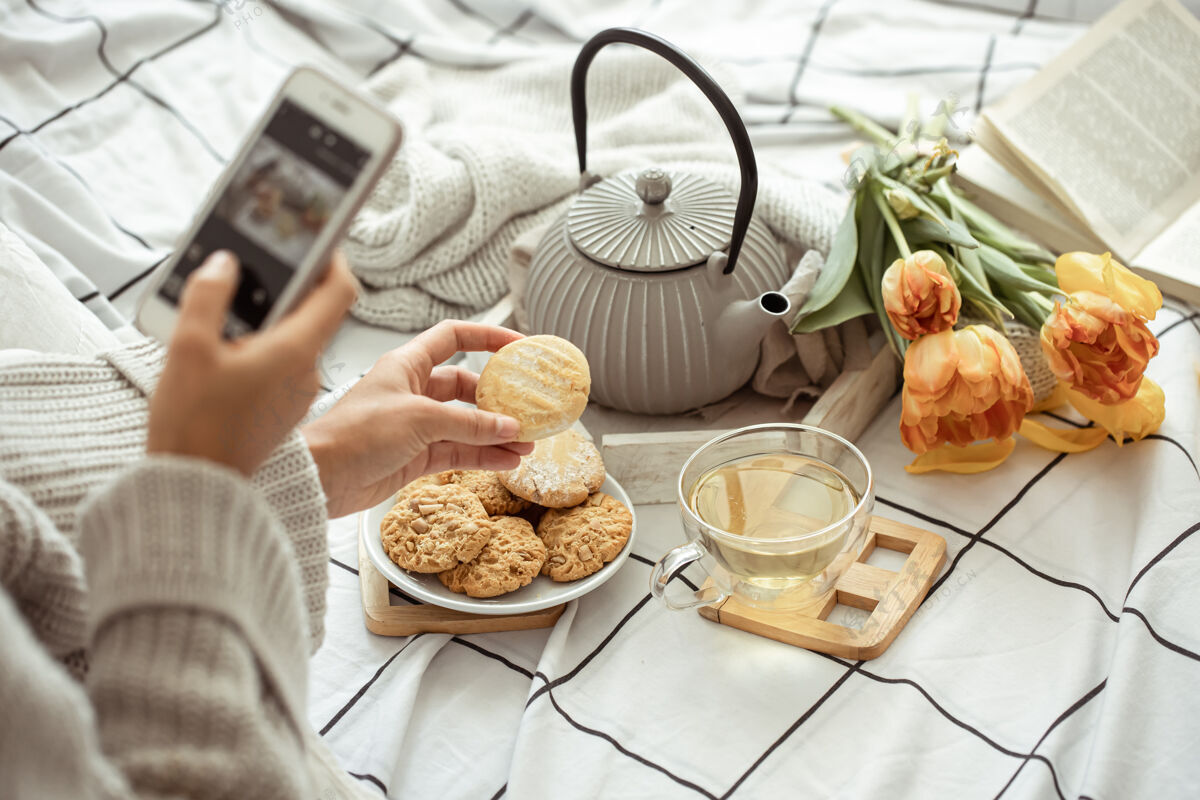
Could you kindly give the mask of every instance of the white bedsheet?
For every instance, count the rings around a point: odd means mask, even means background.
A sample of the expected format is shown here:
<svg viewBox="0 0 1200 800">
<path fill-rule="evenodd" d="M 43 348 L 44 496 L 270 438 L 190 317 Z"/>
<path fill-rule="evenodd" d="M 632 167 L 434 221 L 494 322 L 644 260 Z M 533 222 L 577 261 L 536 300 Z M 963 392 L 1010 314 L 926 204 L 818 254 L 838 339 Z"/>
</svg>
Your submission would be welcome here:
<svg viewBox="0 0 1200 800">
<path fill-rule="evenodd" d="M 1199 328 L 1195 312 L 1172 302 L 1153 324 L 1163 343 L 1149 374 L 1166 389 L 1169 412 L 1159 436 L 1119 449 L 1110 441 L 1088 454 L 1056 456 L 1022 442 L 1006 465 L 982 477 L 907 476 L 894 402 L 859 441 L 879 476 L 877 512 L 930 528 L 948 539 L 950 562 L 934 592 L 885 656 L 864 664 L 823 657 L 659 608 L 647 596 L 649 565 L 683 537 L 673 507 L 640 506 L 636 553 L 611 583 L 570 606 L 553 630 L 471 636 L 374 637 L 362 626 L 353 519 L 332 522 L 328 634 L 311 667 L 311 717 L 346 769 L 394 798 L 783 797 L 1194 797 L 1200 786 L 1200 629 L 1200 553 Z M 662 1 L 368 0 L 213 3 L 202 0 L 0 0 L 0 221 L 29 245 L 74 296 L 113 329 L 127 320 L 150 269 L 166 256 L 209 184 L 289 67 L 307 61 L 355 82 L 399 57 L 482 64 L 576 48 L 592 32 L 610 25 L 639 25 L 729 65 L 747 91 L 739 102 L 763 158 L 837 186 L 843 171 L 836 155 L 853 137 L 823 109 L 840 101 L 895 123 L 908 91 L 920 91 L 926 111 L 954 95 L 964 110 L 954 120 L 968 128 L 973 111 L 1030 76 L 1112 2 L 995 0 L 991 3 L 841 0 L 738 3 Z M 357 374 L 404 336 L 350 324 L 335 343 L 336 381 Z"/>
</svg>

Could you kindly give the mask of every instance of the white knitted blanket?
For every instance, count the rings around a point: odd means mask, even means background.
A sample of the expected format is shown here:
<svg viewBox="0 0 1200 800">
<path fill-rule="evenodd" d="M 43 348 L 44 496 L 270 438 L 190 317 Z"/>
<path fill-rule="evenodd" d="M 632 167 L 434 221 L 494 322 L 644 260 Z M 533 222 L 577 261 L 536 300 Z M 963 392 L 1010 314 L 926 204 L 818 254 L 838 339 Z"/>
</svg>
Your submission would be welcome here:
<svg viewBox="0 0 1200 800">
<path fill-rule="evenodd" d="M 506 264 L 512 243 L 522 233 L 564 214 L 580 182 L 567 87 L 573 58 L 555 54 L 488 69 L 447 68 L 426 61 L 401 60 L 377 74 L 366 86 L 392 109 L 407 127 L 401 152 L 354 223 L 344 249 L 366 289 L 353 313 L 365 321 L 402 330 L 419 330 L 445 318 L 470 315 L 492 305 L 507 291 Z M 703 174 L 737 191 L 738 181 L 732 145 L 716 111 L 688 79 L 656 55 L 623 46 L 602 49 L 588 72 L 588 168 L 604 176 L 632 167 L 659 165 Z M 762 163 L 756 212 L 796 255 L 810 248 L 826 250 L 843 201 L 826 187 Z M 730 75 L 713 70 L 736 103 L 742 97 Z"/>
</svg>

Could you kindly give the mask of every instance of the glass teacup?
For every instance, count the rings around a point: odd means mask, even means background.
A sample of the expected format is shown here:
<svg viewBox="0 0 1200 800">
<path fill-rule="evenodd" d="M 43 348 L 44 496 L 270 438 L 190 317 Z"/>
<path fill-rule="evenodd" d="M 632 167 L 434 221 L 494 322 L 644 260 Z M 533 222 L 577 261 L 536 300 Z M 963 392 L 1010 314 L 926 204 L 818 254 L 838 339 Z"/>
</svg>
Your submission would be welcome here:
<svg viewBox="0 0 1200 800">
<path fill-rule="evenodd" d="M 688 542 L 668 552 L 655 566 L 651 579 L 651 592 L 675 610 L 713 603 L 731 596 L 751 607 L 779 611 L 818 610 L 828 599 L 838 579 L 855 560 L 864 543 L 874 502 L 874 484 L 870 466 L 860 451 L 843 437 L 808 425 L 780 423 L 749 426 L 718 436 L 697 450 L 681 468 L 677 490 L 678 504 Z M 712 579 L 712 585 L 682 599 L 666 595 L 668 581 L 696 561 Z"/>
</svg>

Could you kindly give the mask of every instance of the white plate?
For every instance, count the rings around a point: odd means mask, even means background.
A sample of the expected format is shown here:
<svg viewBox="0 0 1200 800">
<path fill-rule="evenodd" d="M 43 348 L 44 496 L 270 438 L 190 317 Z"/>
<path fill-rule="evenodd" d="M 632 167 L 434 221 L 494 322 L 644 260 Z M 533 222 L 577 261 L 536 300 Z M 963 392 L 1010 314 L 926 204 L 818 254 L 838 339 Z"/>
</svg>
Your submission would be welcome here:
<svg viewBox="0 0 1200 800">
<path fill-rule="evenodd" d="M 402 569 L 393 562 L 383 549 L 380 533 L 381 521 L 394 504 L 394 497 L 359 514 L 359 533 L 372 564 L 405 595 L 439 606 L 471 613 L 497 615 L 520 614 L 552 607 L 588 593 L 610 579 L 622 565 L 631 551 L 637 528 L 633 505 L 624 489 L 609 475 L 600 489 L 623 503 L 634 517 L 631 533 L 625 546 L 613 560 L 591 575 L 572 582 L 556 582 L 545 576 L 536 576 L 530 584 L 515 591 L 494 598 L 478 599 L 450 591 L 440 582 L 435 574 L 420 574 Z"/>
</svg>

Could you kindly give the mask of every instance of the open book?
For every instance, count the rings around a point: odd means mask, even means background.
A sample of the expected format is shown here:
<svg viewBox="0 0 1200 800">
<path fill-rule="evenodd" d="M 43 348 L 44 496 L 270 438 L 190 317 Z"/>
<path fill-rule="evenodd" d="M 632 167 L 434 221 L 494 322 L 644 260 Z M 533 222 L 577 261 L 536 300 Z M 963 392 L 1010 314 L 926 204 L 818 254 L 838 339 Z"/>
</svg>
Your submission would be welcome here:
<svg viewBox="0 0 1200 800">
<path fill-rule="evenodd" d="M 1087 33 L 1028 82 L 979 115 L 974 132 L 978 146 L 967 148 L 959 161 L 959 179 L 980 206 L 1054 250 L 1112 251 L 1120 260 L 1158 283 L 1163 291 L 1200 305 L 1200 21 L 1175 0 L 1127 0 L 1101 19 Z"/>
</svg>

